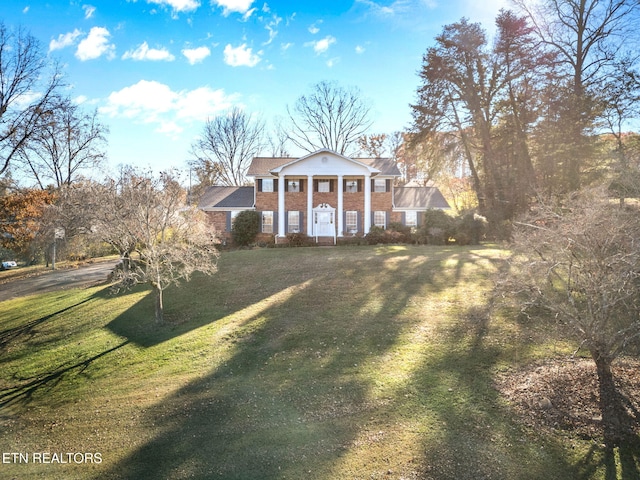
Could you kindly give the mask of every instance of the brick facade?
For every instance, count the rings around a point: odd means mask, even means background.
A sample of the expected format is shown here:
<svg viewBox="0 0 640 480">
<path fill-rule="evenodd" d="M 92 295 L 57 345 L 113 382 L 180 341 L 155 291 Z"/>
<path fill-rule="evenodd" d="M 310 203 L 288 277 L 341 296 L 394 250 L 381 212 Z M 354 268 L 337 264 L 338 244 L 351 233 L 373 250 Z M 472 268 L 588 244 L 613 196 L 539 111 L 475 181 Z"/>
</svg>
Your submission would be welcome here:
<svg viewBox="0 0 640 480">
<path fill-rule="evenodd" d="M 300 158 L 278 157 L 254 157 L 246 175 L 255 180 L 254 187 L 245 186 L 237 187 L 212 186 L 208 188 L 198 206 L 208 213 L 210 221 L 219 232 L 226 232 L 229 226 L 228 218 L 235 212 L 251 209 L 260 212 L 273 212 L 273 232 L 260 234 L 261 239 L 283 239 L 289 230 L 289 220 L 294 218 L 287 212 L 300 212 L 296 231 L 320 237 L 327 236 L 334 237 L 354 233 L 352 222 L 357 221 L 357 233 L 365 235 L 376 221 L 381 222 L 383 218 L 375 212 L 385 212 L 385 224 L 404 221 L 404 212 L 414 212 L 427 209 L 431 204 L 438 208 L 449 208 L 440 193 L 429 187 L 411 188 L 393 186 L 400 173 L 393 160 L 380 158 L 349 158 L 326 149 L 322 149 Z M 356 216 L 346 213 L 357 212 Z"/>
</svg>

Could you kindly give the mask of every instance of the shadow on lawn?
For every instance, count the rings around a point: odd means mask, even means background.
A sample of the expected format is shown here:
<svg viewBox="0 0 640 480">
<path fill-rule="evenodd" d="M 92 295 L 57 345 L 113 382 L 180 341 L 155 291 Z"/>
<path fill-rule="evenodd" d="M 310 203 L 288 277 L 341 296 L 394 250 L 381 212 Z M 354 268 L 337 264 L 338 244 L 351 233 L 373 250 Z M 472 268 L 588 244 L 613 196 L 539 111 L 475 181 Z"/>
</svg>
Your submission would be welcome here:
<svg viewBox="0 0 640 480">
<path fill-rule="evenodd" d="M 126 341 L 114 347 L 113 347 L 74 364 L 64 364 L 49 372 L 38 375 L 31 378 L 22 379 L 21 383 L 15 386 L 0 390 L 0 411 L 17 404 L 23 405 L 28 403 L 36 393 L 42 394 L 53 388 L 70 375 L 74 374 L 77 375 L 81 374 L 95 361 L 127 345 L 130 341 Z"/>
<path fill-rule="evenodd" d="M 228 479 L 331 478 L 330 470 L 348 451 L 363 426 L 379 406 L 369 398 L 371 380 L 362 374 L 358 366 L 388 353 L 407 325 L 400 317 L 409 300 L 427 284 L 435 291 L 446 287 L 446 279 L 438 277 L 435 261 L 430 268 L 406 255 L 390 255 L 358 262 L 345 255 L 335 255 L 315 271 L 292 276 L 307 287 L 298 289 L 286 300 L 245 321 L 249 333 L 237 339 L 234 355 L 221 367 L 177 392 L 151 410 L 145 423 L 159 426 L 153 438 L 107 472 L 102 472 L 99 478 L 223 478 Z M 403 275 L 379 275 L 385 261 L 393 262 L 393 267 L 403 270 Z M 364 291 L 359 285 L 372 283 L 376 283 L 373 291 Z"/>
<path fill-rule="evenodd" d="M 493 386 L 493 375 L 499 359 L 513 354 L 492 335 L 491 317 L 494 307 L 494 298 L 490 297 L 487 304 L 471 307 L 460 321 L 443 332 L 450 347 L 420 367 L 411 383 L 443 425 L 442 431 L 424 437 L 422 467 L 419 473 L 421 479 L 454 480 L 475 479 L 536 479 L 545 480 L 558 479 L 589 480 L 603 474 L 605 480 L 640 480 L 640 437 L 630 436 L 616 448 L 594 441 L 588 453 L 578 461 L 573 461 L 567 451 L 572 449 L 570 437 L 549 436 L 525 426 L 517 419 Z M 428 398 L 441 395 L 446 391 L 448 402 L 430 402 Z M 533 347 L 525 341 L 516 347 L 522 350 Z M 498 275 L 504 275 L 507 270 L 499 269 Z M 616 452 L 620 459 L 616 463 Z M 640 412 L 634 411 L 635 418 Z"/>
<path fill-rule="evenodd" d="M 30 321 L 17 327 L 12 328 L 0 331 L 0 354 L 2 354 L 5 349 L 9 347 L 12 342 L 17 341 L 25 341 L 24 337 L 28 337 L 27 340 L 37 334 L 37 327 L 41 325 L 45 322 L 57 316 L 82 305 L 90 301 L 94 297 L 88 297 L 82 301 L 53 313 Z"/>
</svg>

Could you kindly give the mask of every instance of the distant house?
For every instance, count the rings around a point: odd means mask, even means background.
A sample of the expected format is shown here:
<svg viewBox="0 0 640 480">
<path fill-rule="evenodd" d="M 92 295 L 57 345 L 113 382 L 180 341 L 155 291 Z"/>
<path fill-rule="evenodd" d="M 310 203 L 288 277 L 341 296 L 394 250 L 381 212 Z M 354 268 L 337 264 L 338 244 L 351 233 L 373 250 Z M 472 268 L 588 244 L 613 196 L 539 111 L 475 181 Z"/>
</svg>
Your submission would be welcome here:
<svg viewBox="0 0 640 480">
<path fill-rule="evenodd" d="M 429 209 L 449 209 L 448 203 L 436 187 L 394 186 L 394 182 L 401 174 L 392 159 L 376 158 L 349 158 L 327 149 L 323 149 L 300 158 L 282 157 L 255 157 L 246 174 L 254 179 L 254 186 L 244 187 L 211 186 L 206 190 L 199 202 L 199 208 L 207 213 L 217 231 L 226 234 L 230 233 L 233 220 L 238 213 L 245 210 L 257 210 L 261 216 L 261 233 L 274 236 L 278 239 L 283 238 L 289 233 L 304 233 L 317 239 L 334 238 L 368 233 L 373 225 L 385 228 L 392 222 L 398 222 L 415 228 L 421 224 L 423 212 Z"/>
</svg>

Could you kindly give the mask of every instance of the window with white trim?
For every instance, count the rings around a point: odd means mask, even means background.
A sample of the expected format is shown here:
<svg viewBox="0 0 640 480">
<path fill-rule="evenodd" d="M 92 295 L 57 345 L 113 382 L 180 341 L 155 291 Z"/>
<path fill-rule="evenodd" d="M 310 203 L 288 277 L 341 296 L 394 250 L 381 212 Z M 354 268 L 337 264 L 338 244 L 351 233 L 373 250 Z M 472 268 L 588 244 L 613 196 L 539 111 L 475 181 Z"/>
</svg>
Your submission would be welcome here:
<svg viewBox="0 0 640 480">
<path fill-rule="evenodd" d="M 262 232 L 265 233 L 273 233 L 273 228 L 274 212 L 272 211 L 263 211 L 262 214 Z"/>
<path fill-rule="evenodd" d="M 288 211 L 288 233 L 300 233 L 300 211 Z"/>
<path fill-rule="evenodd" d="M 405 212 L 405 225 L 408 226 L 413 227 L 417 227 L 418 225 L 417 216 L 417 212 L 415 211 L 409 211 Z"/>
<path fill-rule="evenodd" d="M 385 228 L 386 228 L 386 211 L 375 211 L 374 214 L 374 225 L 378 227 Z"/>
<path fill-rule="evenodd" d="M 274 179 L 262 179 L 262 192 L 274 192 Z"/>
<path fill-rule="evenodd" d="M 357 217 L 358 219 L 357 211 L 345 211 L 345 229 L 348 234 L 354 234 L 358 232 Z"/>
<path fill-rule="evenodd" d="M 374 181 L 374 192 L 386 192 L 386 179 L 375 178 Z"/>
<path fill-rule="evenodd" d="M 319 180 L 318 183 L 318 192 L 330 192 L 330 180 Z"/>
</svg>

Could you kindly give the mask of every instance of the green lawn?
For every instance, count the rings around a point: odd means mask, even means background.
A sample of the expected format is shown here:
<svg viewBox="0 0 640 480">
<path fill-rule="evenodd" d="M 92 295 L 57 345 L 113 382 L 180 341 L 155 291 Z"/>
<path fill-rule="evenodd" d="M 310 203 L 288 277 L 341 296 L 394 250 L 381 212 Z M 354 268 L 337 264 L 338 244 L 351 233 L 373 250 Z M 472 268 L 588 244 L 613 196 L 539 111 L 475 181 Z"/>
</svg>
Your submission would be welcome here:
<svg viewBox="0 0 640 480">
<path fill-rule="evenodd" d="M 0 448 L 3 454 L 0 478 L 164 479 L 185 478 L 260 479 L 556 479 L 605 478 L 600 446 L 562 433 L 540 433 L 522 425 L 492 385 L 495 374 L 568 347 L 548 339 L 545 329 L 521 324 L 503 315 L 486 316 L 493 276 L 505 269 L 506 251 L 490 247 L 363 247 L 243 250 L 222 253 L 218 274 L 166 291 L 166 326 L 154 325 L 152 299 L 146 288 L 113 298 L 106 287 L 52 293 L 0 303 Z M 89 455 L 69 457 L 67 453 L 93 453 Z M 23 453 L 23 459 L 6 454 Z"/>
</svg>

